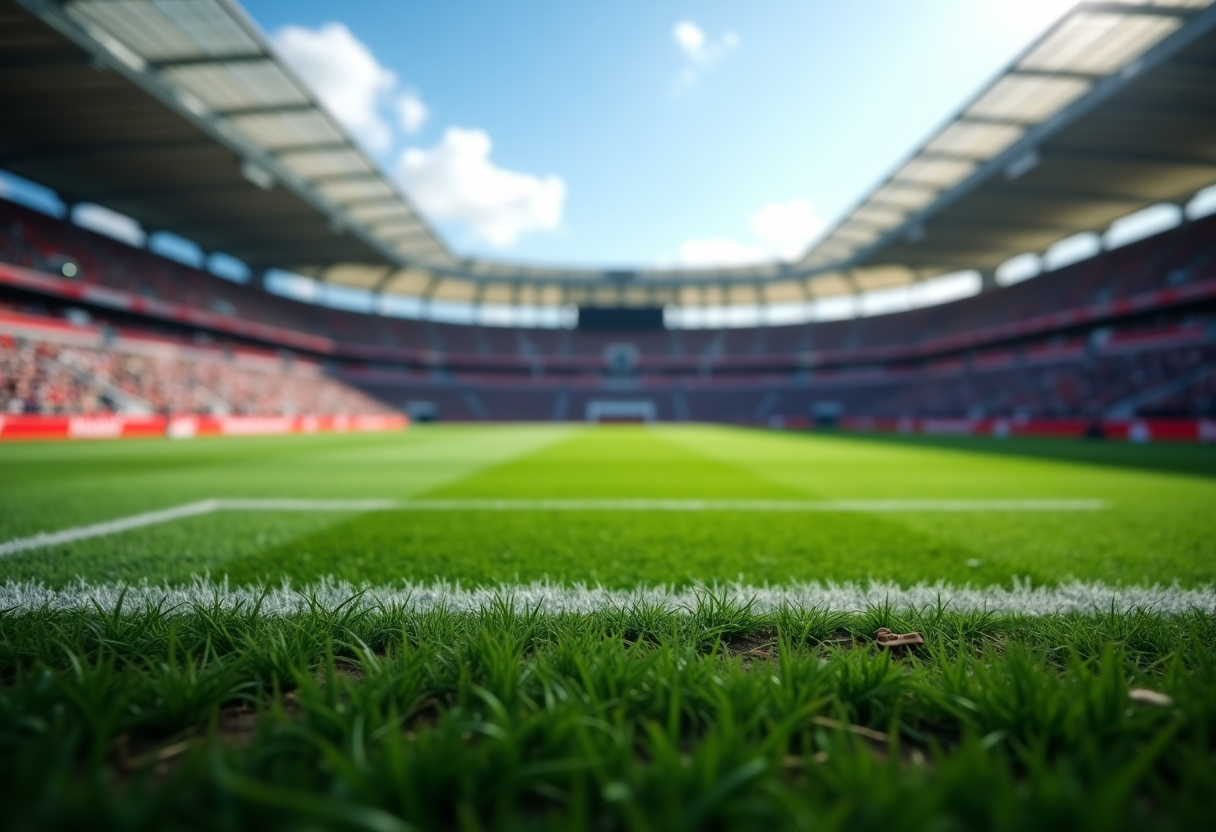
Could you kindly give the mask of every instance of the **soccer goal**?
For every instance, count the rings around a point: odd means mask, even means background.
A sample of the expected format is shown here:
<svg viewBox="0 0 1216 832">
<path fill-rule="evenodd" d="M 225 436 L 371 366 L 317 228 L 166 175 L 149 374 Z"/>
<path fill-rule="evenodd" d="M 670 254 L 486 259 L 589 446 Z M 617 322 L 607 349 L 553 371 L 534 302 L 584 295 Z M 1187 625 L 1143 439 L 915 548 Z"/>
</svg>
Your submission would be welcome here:
<svg viewBox="0 0 1216 832">
<path fill-rule="evenodd" d="M 657 416 L 656 404 L 651 400 L 590 400 L 586 406 L 586 422 L 651 422 L 656 420 Z"/>
</svg>

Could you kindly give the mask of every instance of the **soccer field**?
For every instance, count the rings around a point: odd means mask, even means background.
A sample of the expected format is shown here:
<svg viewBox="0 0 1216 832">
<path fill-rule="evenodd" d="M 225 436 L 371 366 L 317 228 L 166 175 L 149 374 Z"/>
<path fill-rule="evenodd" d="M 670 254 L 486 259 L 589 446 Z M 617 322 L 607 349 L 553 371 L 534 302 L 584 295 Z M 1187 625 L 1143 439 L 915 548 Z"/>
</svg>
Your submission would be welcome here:
<svg viewBox="0 0 1216 832">
<path fill-rule="evenodd" d="M 814 581 L 1009 585 L 1016 579 L 1044 586 L 1069 581 L 1197 587 L 1216 580 L 1216 448 L 963 440 L 935 443 L 698 427 L 536 427 L 429 427 L 388 435 L 10 446 L 2 449 L 0 544 L 217 498 L 255 501 L 124 531 L 8 553 L 0 562 L 3 578 L 62 586 L 74 582 L 186 581 L 203 573 L 238 584 L 310 583 L 329 576 L 356 584 L 448 581 L 470 586 L 539 581 L 598 584 L 611 588 L 727 582 L 756 586 Z M 276 498 L 302 501 L 276 510 Z"/>
<path fill-rule="evenodd" d="M 396 434 L 0 446 L 0 775 L 13 797 L 0 802 L 4 828 L 654 829 L 1193 828 L 1207 817 L 1216 775 L 1216 447 L 1010 440 L 867 437 L 707 427 L 422 427 Z M 922 634 L 925 645 L 900 653 L 876 645 L 877 628 Z"/>
</svg>

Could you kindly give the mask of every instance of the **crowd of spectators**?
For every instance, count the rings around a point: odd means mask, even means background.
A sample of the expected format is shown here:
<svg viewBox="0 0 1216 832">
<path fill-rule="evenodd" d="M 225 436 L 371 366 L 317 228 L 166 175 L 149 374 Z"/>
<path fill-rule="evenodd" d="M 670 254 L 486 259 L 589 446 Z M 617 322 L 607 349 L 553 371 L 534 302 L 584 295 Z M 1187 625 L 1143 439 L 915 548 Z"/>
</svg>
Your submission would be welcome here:
<svg viewBox="0 0 1216 832">
<path fill-rule="evenodd" d="M 1216 346 L 1197 346 L 1104 356 L 1088 356 L 1080 360 L 1045 366 L 1026 365 L 990 372 L 966 371 L 939 378 L 922 375 L 866 394 L 858 390 L 850 410 L 861 415 L 892 417 L 975 417 L 1016 416 L 1032 418 L 1095 418 L 1118 411 L 1123 415 L 1216 416 Z"/>
<path fill-rule="evenodd" d="M 797 325 L 730 329 L 613 333 L 462 325 L 404 319 L 333 309 L 288 299 L 218 277 L 0 199 L 0 261 L 58 274 L 69 260 L 76 279 L 252 321 L 328 337 L 343 343 L 468 355 L 509 356 L 599 356 L 606 344 L 624 339 L 634 344 L 642 358 L 786 355 L 811 350 L 820 352 L 917 343 L 935 337 L 956 335 L 1076 307 L 1087 306 L 1148 291 L 1216 278 L 1216 215 L 1198 219 L 1148 239 L 1116 249 L 1013 286 L 942 305 L 891 314 Z"/>
<path fill-rule="evenodd" d="M 396 412 L 382 403 L 326 375 L 313 365 L 295 365 L 285 360 L 242 361 L 215 350 L 215 356 L 171 356 L 90 346 L 52 343 L 0 334 L 0 413 L 86 414 L 112 411 L 252 415 L 370 415 Z"/>
<path fill-rule="evenodd" d="M 441 380 L 424 375 L 365 377 L 351 380 L 387 401 L 433 405 L 439 420 L 582 420 L 588 400 L 598 399 L 648 400 L 655 405 L 658 419 L 737 423 L 795 422 L 808 420 L 825 405 L 833 415 L 887 417 L 1090 419 L 1115 416 L 1216 418 L 1216 346 L 1200 345 L 1109 355 L 1086 354 L 1046 364 L 1017 360 L 1000 369 L 982 369 L 959 359 L 952 367 L 908 369 L 896 372 L 876 368 L 865 372 L 833 372 L 761 383 L 746 376 L 649 385 L 625 390 L 608 390 L 595 386 L 568 386 L 551 378 L 538 383 L 481 380 L 460 376 Z"/>
<path fill-rule="evenodd" d="M 318 331 L 323 310 L 245 286 L 46 215 L 0 199 L 0 261 L 149 298 L 181 304 L 216 313 L 305 332 Z"/>
<path fill-rule="evenodd" d="M 1169 417 L 1198 415 L 1216 418 L 1216 362 L 1212 362 L 1186 379 L 1186 383 L 1178 389 L 1170 392 L 1137 409 L 1140 415 Z"/>
</svg>

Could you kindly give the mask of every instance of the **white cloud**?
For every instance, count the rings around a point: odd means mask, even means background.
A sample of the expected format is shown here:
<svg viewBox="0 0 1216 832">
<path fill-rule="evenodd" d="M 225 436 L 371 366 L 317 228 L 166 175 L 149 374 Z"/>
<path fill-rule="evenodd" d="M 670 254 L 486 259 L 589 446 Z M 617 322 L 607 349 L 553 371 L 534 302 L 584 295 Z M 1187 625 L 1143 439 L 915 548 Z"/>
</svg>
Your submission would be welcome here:
<svg viewBox="0 0 1216 832">
<path fill-rule="evenodd" d="M 742 242 L 725 237 L 686 241 L 680 246 L 678 259 L 680 264 L 689 267 L 724 267 L 748 265 L 775 260 L 793 261 L 804 253 L 812 240 L 821 232 L 823 225 L 806 199 L 798 198 L 786 203 L 771 203 L 749 217 L 748 224 L 756 240 L 752 242 Z"/>
<path fill-rule="evenodd" d="M 509 246 L 524 232 L 555 229 L 561 221 L 566 189 L 563 180 L 556 175 L 541 177 L 497 167 L 490 159 L 492 144 L 489 135 L 481 130 L 453 127 L 446 130 L 440 143 L 431 149 L 408 148 L 401 155 L 398 172 L 401 183 L 418 206 L 430 217 L 459 222 L 481 239 L 497 246 Z"/>
<path fill-rule="evenodd" d="M 739 45 L 740 39 L 736 32 L 728 31 L 716 41 L 708 39 L 704 31 L 692 20 L 684 20 L 675 24 L 672 31 L 673 40 L 685 57 L 685 63 L 677 78 L 674 92 L 679 95 L 695 84 L 701 76 Z"/>
<path fill-rule="evenodd" d="M 408 136 L 419 132 L 429 118 L 429 109 L 417 94 L 411 90 L 398 97 L 396 101 L 396 106 L 401 128 Z"/>
<path fill-rule="evenodd" d="M 396 176 L 422 211 L 430 217 L 461 223 L 479 238 L 498 246 L 510 246 L 522 233 L 556 228 L 561 221 L 566 187 L 560 176 L 539 177 L 498 167 L 490 160 L 491 138 L 482 130 L 448 128 L 439 144 L 429 149 L 407 148 L 400 155 Z M 289 25 L 275 33 L 274 44 L 326 107 L 363 145 L 380 154 L 389 150 L 397 137 L 418 134 L 430 118 L 430 109 L 416 91 L 400 87 L 396 74 L 382 65 L 371 52 L 343 23 L 329 22 L 317 29 Z"/>
<path fill-rule="evenodd" d="M 282 28 L 273 37 L 275 45 L 282 56 L 299 74 L 333 116 L 371 150 L 381 152 L 390 148 L 394 139 L 393 125 L 385 115 L 386 109 L 395 108 L 399 125 L 408 134 L 416 132 L 426 120 L 429 110 L 415 92 L 409 91 L 395 96 L 399 82 L 396 74 L 379 63 L 368 47 L 342 23 L 330 22 L 315 30 L 293 25 Z"/>
<path fill-rule="evenodd" d="M 695 59 L 702 52 L 705 42 L 704 32 L 693 21 L 679 21 L 673 29 L 673 36 L 679 46 L 686 54 Z"/>
<path fill-rule="evenodd" d="M 793 260 L 803 254 L 811 242 L 823 229 L 823 223 L 815 214 L 809 202 L 801 197 L 786 203 L 774 203 L 766 206 L 749 219 L 749 225 L 753 232 L 782 259 Z"/>
<path fill-rule="evenodd" d="M 88 203 L 80 203 L 72 210 L 72 220 L 77 225 L 137 247 L 142 247 L 146 239 L 146 234 L 138 222 L 132 218 L 99 205 Z"/>
<path fill-rule="evenodd" d="M 764 248 L 748 245 L 729 238 L 718 237 L 705 239 L 684 241 L 679 250 L 679 261 L 681 265 L 691 267 L 723 267 L 749 265 L 762 262 L 771 258 L 770 253 Z"/>
</svg>

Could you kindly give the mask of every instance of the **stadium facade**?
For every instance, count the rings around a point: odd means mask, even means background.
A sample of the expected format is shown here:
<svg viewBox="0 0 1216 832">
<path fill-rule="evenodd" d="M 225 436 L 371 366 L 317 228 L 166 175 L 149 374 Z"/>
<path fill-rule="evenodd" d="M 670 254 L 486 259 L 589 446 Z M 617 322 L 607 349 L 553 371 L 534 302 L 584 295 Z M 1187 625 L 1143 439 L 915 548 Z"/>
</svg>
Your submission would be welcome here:
<svg viewBox="0 0 1216 832">
<path fill-rule="evenodd" d="M 259 413 L 318 408 L 285 388 L 273 401 L 256 401 L 252 366 L 269 357 L 337 384 L 328 409 L 402 408 L 417 418 L 484 420 L 661 419 L 801 425 L 814 422 L 940 430 L 1161 432 L 1216 439 L 1209 417 L 1216 415 L 1216 222 L 1195 196 L 1216 182 L 1216 8 L 1204 0 L 1081 3 L 964 106 L 797 261 L 724 270 L 570 269 L 513 265 L 458 257 L 320 105 L 236 4 L 226 1 L 1 0 L 5 128 L 0 140 L 0 168 L 52 188 L 69 204 L 93 202 L 247 262 L 255 279 L 243 287 L 14 205 L 0 204 L 0 329 L 26 386 L 0 391 L 9 412 L 76 412 L 90 408 Z M 1177 219 L 1174 227 L 1014 284 L 1007 265 L 1080 235 L 1106 232 L 1121 218 L 1153 206 Z M 379 307 L 410 310 L 407 317 L 330 309 L 266 293 L 259 276 L 280 268 L 332 285 L 371 292 Z M 929 295 L 939 279 L 965 270 L 979 274 L 979 294 L 935 306 L 874 315 L 884 298 Z M 579 309 L 577 328 L 453 323 L 487 308 L 556 321 Z M 137 380 L 115 378 L 114 355 L 138 356 Z"/>
</svg>

